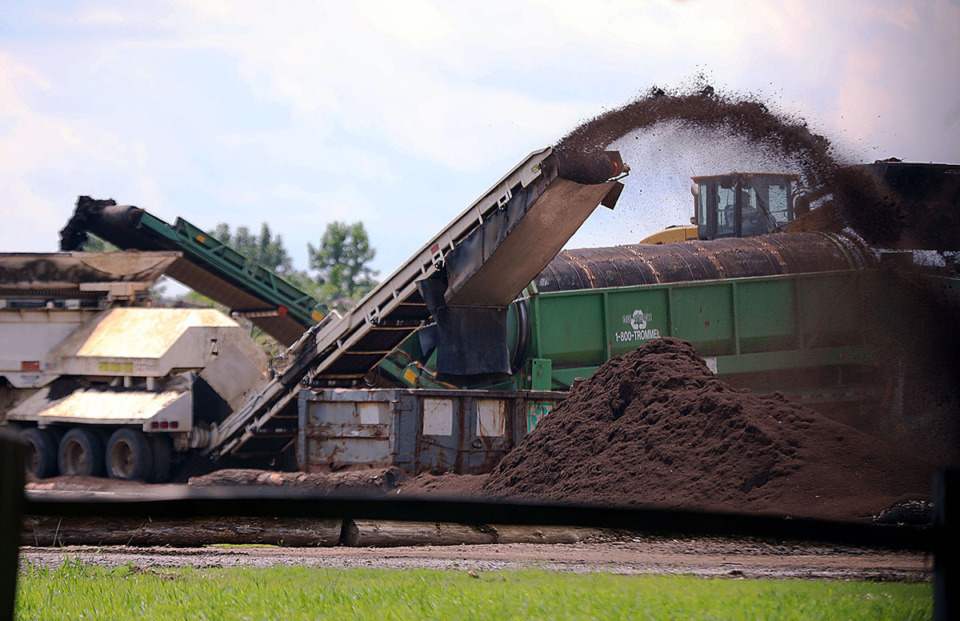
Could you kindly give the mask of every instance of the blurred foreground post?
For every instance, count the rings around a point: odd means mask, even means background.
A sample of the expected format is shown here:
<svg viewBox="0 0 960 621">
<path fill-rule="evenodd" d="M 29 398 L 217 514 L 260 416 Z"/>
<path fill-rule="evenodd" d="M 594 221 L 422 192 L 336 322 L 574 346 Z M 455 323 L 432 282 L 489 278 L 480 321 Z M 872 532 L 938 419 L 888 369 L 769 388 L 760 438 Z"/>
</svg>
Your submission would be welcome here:
<svg viewBox="0 0 960 621">
<path fill-rule="evenodd" d="M 22 517 L 26 446 L 9 431 L 0 429 L 0 619 L 13 619 L 18 569 L 18 548 L 22 524 Z"/>
<path fill-rule="evenodd" d="M 960 540 L 958 529 L 958 518 L 960 518 L 960 470 L 949 470 L 936 472 L 934 487 L 934 526 L 936 535 L 934 569 L 934 621 L 946 621 L 960 618 Z"/>
</svg>

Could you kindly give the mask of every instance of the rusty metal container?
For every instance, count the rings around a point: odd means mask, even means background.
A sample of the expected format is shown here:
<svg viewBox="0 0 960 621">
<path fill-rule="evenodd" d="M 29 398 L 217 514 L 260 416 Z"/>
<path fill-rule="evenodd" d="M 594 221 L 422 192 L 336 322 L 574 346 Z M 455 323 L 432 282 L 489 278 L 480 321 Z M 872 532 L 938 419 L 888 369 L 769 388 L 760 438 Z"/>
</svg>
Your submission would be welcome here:
<svg viewBox="0 0 960 621">
<path fill-rule="evenodd" d="M 433 470 L 472 474 L 489 472 L 505 453 L 518 444 L 528 432 L 565 397 L 566 393 L 550 391 L 514 391 L 387 389 L 328 389 L 318 392 L 302 390 L 299 397 L 298 465 L 302 471 L 322 471 L 396 466 L 410 475 Z"/>
</svg>

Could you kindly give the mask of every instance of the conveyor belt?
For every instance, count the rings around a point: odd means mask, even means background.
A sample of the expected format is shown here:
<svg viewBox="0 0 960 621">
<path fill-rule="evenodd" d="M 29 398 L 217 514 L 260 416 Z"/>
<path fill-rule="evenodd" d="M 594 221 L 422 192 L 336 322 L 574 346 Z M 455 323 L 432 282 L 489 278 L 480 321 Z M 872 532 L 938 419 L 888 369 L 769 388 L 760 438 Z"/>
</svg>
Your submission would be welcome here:
<svg viewBox="0 0 960 621">
<path fill-rule="evenodd" d="M 623 185 L 607 179 L 623 171 L 618 158 L 605 160 L 609 170 L 587 184 L 559 176 L 572 168 L 546 148 L 528 156 L 342 317 L 332 315 L 310 330 L 285 354 L 290 366 L 219 425 L 210 450 L 218 454 L 267 454 L 292 441 L 292 409 L 302 381 L 307 380 L 313 385 L 344 386 L 356 385 L 391 351 L 432 317 L 420 289 L 427 282 L 440 283 L 443 304 L 482 308 L 505 307 L 539 273 L 600 203 L 612 207 Z"/>
<path fill-rule="evenodd" d="M 88 231 L 123 249 L 146 250 L 173 250 L 182 253 L 166 270 L 166 274 L 194 290 L 225 306 L 233 312 L 245 316 L 257 326 L 286 346 L 291 345 L 308 329 L 324 317 L 323 307 L 312 297 L 180 217 L 173 226 L 138 207 L 117 205 L 113 200 L 99 201 L 80 196 L 74 216 L 61 233 L 61 250 L 72 250 L 82 246 Z"/>
</svg>

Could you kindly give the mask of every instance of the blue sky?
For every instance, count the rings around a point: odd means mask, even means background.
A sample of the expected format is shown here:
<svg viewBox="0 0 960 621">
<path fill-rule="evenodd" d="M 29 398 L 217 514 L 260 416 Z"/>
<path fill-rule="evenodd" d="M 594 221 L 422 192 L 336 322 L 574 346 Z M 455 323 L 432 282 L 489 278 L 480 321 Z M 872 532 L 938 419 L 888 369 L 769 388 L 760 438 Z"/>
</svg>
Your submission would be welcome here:
<svg viewBox="0 0 960 621">
<path fill-rule="evenodd" d="M 652 1 L 583 3 L 558 1 L 462 2 L 233 2 L 208 0 L 133 2 L 6 2 L 0 10 L 0 252 L 52 251 L 79 193 L 139 206 L 171 222 L 179 216 L 207 229 L 222 221 L 256 228 L 265 220 L 282 236 L 298 268 L 307 268 L 306 243 L 316 243 L 330 220 L 364 221 L 378 254 L 374 267 L 386 275 L 527 153 L 550 144 L 584 120 L 625 103 L 654 84 L 677 87 L 702 72 L 720 89 L 761 95 L 775 110 L 803 116 L 857 162 L 892 156 L 912 161 L 960 162 L 960 3 L 953 1 Z M 689 217 L 689 176 L 760 166 L 771 156 L 789 167 L 789 156 L 759 153 L 733 139 L 705 140 L 666 126 L 633 141 L 631 181 L 618 211 L 597 210 L 572 245 L 624 244 Z"/>
</svg>

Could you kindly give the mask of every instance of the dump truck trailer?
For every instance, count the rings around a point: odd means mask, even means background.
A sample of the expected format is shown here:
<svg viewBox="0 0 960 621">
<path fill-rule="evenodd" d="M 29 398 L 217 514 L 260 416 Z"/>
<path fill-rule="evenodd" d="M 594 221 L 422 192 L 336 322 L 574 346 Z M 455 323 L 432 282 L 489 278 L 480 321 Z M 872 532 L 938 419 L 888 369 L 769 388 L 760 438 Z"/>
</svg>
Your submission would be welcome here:
<svg viewBox="0 0 960 621">
<path fill-rule="evenodd" d="M 242 403 L 247 393 L 266 381 L 267 358 L 242 326 L 214 309 L 149 308 L 148 289 L 181 255 L 171 252 L 78 253 L 0 254 L 0 339 L 4 344 L 4 355 L 0 362 L 0 392 L 5 422 L 21 428 L 30 447 L 30 469 L 36 477 L 69 474 L 161 481 L 169 477 L 174 454 L 181 454 L 207 442 L 210 426 Z"/>
</svg>

